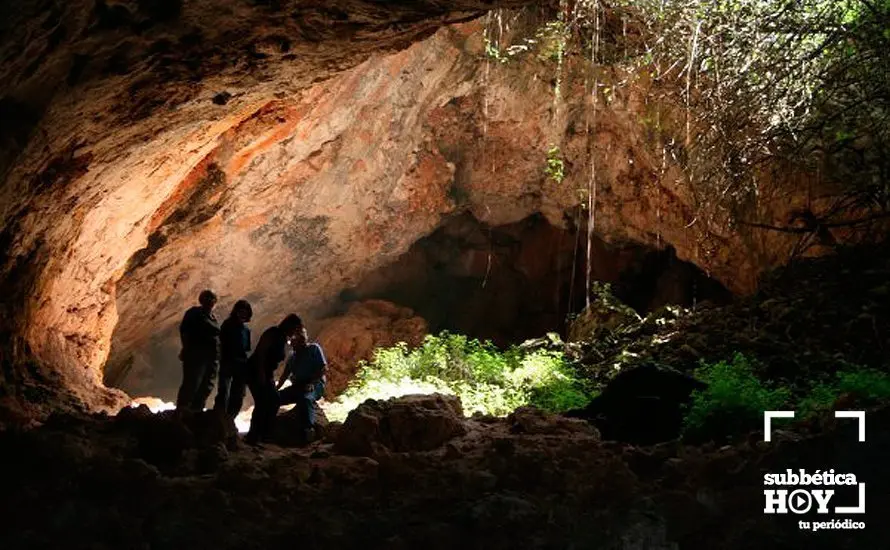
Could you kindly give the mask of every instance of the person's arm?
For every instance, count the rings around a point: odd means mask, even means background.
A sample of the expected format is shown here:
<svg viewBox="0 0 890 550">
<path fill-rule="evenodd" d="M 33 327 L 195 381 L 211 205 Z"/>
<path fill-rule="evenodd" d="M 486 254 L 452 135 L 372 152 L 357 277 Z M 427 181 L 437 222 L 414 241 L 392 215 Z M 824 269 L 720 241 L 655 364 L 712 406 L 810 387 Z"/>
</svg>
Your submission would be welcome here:
<svg viewBox="0 0 890 550">
<path fill-rule="evenodd" d="M 314 361 L 316 366 L 314 371 L 315 375 L 311 383 L 316 383 L 324 378 L 326 370 L 327 362 L 322 349 L 320 345 L 314 343 L 313 348 Z"/>
<path fill-rule="evenodd" d="M 193 347 L 195 325 L 194 320 L 193 310 L 189 309 L 185 313 L 179 326 L 179 330 L 181 343 L 181 348 L 178 356 L 181 361 L 187 350 L 190 352 Z"/>
<path fill-rule="evenodd" d="M 276 386 L 276 390 L 280 390 L 284 383 L 288 378 L 293 370 L 293 354 L 290 359 L 285 363 L 285 368 L 284 368 Z"/>
</svg>

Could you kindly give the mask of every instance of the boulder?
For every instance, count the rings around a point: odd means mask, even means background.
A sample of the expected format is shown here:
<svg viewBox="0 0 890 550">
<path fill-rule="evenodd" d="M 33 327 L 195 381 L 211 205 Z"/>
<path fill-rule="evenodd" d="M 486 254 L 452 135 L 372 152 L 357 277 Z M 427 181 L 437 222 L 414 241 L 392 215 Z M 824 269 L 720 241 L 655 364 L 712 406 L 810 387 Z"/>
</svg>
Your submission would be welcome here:
<svg viewBox="0 0 890 550">
<path fill-rule="evenodd" d="M 328 363 L 327 396 L 336 395 L 344 390 L 357 371 L 359 361 L 371 359 L 375 350 L 379 347 L 388 347 L 404 341 L 411 346 L 419 345 L 428 331 L 427 322 L 414 314 L 413 310 L 382 300 L 367 300 L 352 305 L 345 315 L 327 321 L 317 338 L 324 350 Z"/>
<path fill-rule="evenodd" d="M 194 435 L 196 446 L 203 449 L 215 447 L 221 444 L 231 449 L 237 448 L 238 434 L 234 421 L 225 415 L 213 410 L 207 410 L 199 413 L 187 414 L 182 417 L 186 425 Z"/>
<path fill-rule="evenodd" d="M 576 342 L 598 338 L 621 327 L 640 322 L 640 318 L 633 309 L 622 303 L 611 294 L 611 289 L 608 284 L 602 284 L 592 290 L 593 294 L 590 305 L 571 321 L 568 328 L 568 342 Z"/>
<path fill-rule="evenodd" d="M 554 435 L 582 434 L 596 437 L 600 436 L 597 429 L 581 419 L 572 418 L 548 413 L 533 407 L 520 407 L 507 417 L 511 432 L 519 434 Z"/>
<path fill-rule="evenodd" d="M 188 450 L 195 447 L 195 436 L 176 411 L 165 411 L 154 415 L 145 405 L 141 405 L 137 408 L 125 408 L 117 415 L 115 422 L 118 427 L 136 437 L 138 457 L 162 470 L 173 469 L 182 460 Z"/>
<path fill-rule="evenodd" d="M 681 431 L 684 414 L 683 408 L 689 401 L 693 391 L 706 389 L 706 384 L 680 372 L 650 363 L 622 371 L 608 384 L 602 394 L 592 400 L 586 408 L 565 413 L 570 417 L 586 418 L 593 422 L 601 432 L 603 439 L 646 445 L 677 439 Z"/>
<path fill-rule="evenodd" d="M 135 407 L 124 407 L 115 418 L 115 424 L 119 429 L 132 435 L 137 440 L 137 455 L 148 463 L 163 469 L 175 468 L 189 450 L 198 449 L 204 451 L 222 446 L 232 448 L 237 447 L 237 431 L 233 422 L 225 416 L 211 410 L 195 413 L 184 413 L 171 410 L 153 414 L 145 404 Z"/>
<path fill-rule="evenodd" d="M 385 450 L 396 452 L 427 451 L 440 447 L 452 438 L 466 433 L 461 403 L 458 397 L 438 394 L 425 395 L 410 395 L 391 399 L 387 401 L 367 400 L 349 414 L 335 440 L 334 451 L 343 454 L 361 456 L 371 456 Z"/>
<path fill-rule="evenodd" d="M 303 429 L 297 406 L 291 409 L 278 415 L 275 424 L 271 438 L 272 443 L 285 447 L 291 447 L 302 446 L 308 443 L 304 440 Z M 323 439 L 326 434 L 329 422 L 322 408 L 315 403 L 316 424 L 313 440 Z"/>
</svg>

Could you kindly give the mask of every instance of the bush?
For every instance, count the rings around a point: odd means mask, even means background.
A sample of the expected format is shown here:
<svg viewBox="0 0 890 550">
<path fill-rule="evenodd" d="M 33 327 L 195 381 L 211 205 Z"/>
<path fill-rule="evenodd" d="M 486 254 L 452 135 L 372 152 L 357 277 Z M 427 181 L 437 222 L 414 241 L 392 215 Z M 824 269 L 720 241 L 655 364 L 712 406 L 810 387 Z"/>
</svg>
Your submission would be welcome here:
<svg viewBox="0 0 890 550">
<path fill-rule="evenodd" d="M 862 399 L 871 400 L 879 400 L 890 399 L 890 376 L 883 372 L 877 370 L 860 367 L 855 367 L 840 371 L 836 375 L 838 381 L 837 386 L 839 394 L 846 393 L 850 393 Z"/>
<path fill-rule="evenodd" d="M 755 374 L 752 362 L 741 354 L 736 354 L 730 362 L 724 361 L 700 367 L 695 373 L 698 378 L 708 384 L 707 390 L 693 392 L 691 404 L 684 421 L 683 437 L 689 439 L 721 439 L 754 429 L 762 423 L 763 411 L 779 409 L 790 399 L 790 391 L 785 388 L 772 388 L 762 382 Z"/>
<path fill-rule="evenodd" d="M 706 390 L 694 392 L 684 422 L 683 437 L 692 440 L 720 440 L 759 429 L 762 424 L 764 410 L 795 410 L 797 419 L 811 418 L 831 410 L 841 395 L 850 394 L 862 403 L 873 403 L 890 399 L 890 375 L 878 370 L 847 364 L 837 371 L 833 377 L 801 384 L 795 387 L 781 387 L 759 378 L 758 373 L 763 371 L 755 361 L 737 353 L 729 362 L 723 361 L 713 364 L 703 364 L 695 373 L 698 378 L 710 385 Z"/>
<path fill-rule="evenodd" d="M 854 365 L 848 365 L 837 371 L 833 379 L 818 382 L 811 387 L 806 396 L 801 399 L 797 407 L 802 412 L 801 417 L 806 419 L 831 410 L 841 395 L 849 394 L 862 403 L 867 404 L 890 399 L 890 376 L 883 372 Z"/>
<path fill-rule="evenodd" d="M 567 363 L 562 353 L 549 350 L 527 350 L 516 346 L 502 352 L 490 342 L 481 342 L 462 335 L 443 332 L 438 335 L 428 335 L 420 347 L 411 350 L 403 343 L 387 348 L 379 348 L 370 362 L 363 362 L 354 381 L 336 401 L 326 406 L 326 412 L 332 420 L 343 420 L 348 412 L 367 399 L 383 399 L 413 393 L 430 393 L 435 392 L 458 395 L 467 414 L 478 412 L 503 417 L 522 405 L 533 405 L 553 413 L 586 406 L 590 399 L 590 392 Z"/>
</svg>

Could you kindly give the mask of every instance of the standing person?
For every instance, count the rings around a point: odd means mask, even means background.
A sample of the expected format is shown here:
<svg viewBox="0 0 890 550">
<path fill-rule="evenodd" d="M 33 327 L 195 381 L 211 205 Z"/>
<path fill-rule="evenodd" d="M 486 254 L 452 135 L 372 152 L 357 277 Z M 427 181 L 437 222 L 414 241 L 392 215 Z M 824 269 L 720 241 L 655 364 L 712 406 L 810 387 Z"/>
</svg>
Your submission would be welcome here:
<svg viewBox="0 0 890 550">
<path fill-rule="evenodd" d="M 214 409 L 234 419 L 241 410 L 246 390 L 247 378 L 247 365 L 248 355 L 251 349 L 251 334 L 248 325 L 252 317 L 252 306 L 245 300 L 240 300 L 234 304 L 229 316 L 222 324 L 220 330 L 220 370 Z"/>
<path fill-rule="evenodd" d="M 314 433 L 315 421 L 315 402 L 324 395 L 326 360 L 321 346 L 315 342 L 309 342 L 307 331 L 304 326 L 292 340 L 293 353 L 289 359 L 277 385 L 279 391 L 286 379 L 291 378 L 292 385 L 279 392 L 279 405 L 296 404 L 300 415 L 303 441 L 308 443 Z"/>
<path fill-rule="evenodd" d="M 269 436 L 279 407 L 279 399 L 274 380 L 274 373 L 278 366 L 286 358 L 286 347 L 289 340 L 295 336 L 302 327 L 302 319 L 295 314 L 290 314 L 278 325 L 270 328 L 263 332 L 253 353 L 248 360 L 247 369 L 247 383 L 255 403 L 248 434 L 245 438 L 245 442 L 252 445 L 259 444 Z"/>
<path fill-rule="evenodd" d="M 213 312 L 218 298 L 212 290 L 203 290 L 198 297 L 199 305 L 187 310 L 179 327 L 182 348 L 179 356 L 183 365 L 183 379 L 177 395 L 177 410 L 203 411 L 207 399 L 212 391 L 217 372 L 218 349 L 220 328 Z"/>
</svg>

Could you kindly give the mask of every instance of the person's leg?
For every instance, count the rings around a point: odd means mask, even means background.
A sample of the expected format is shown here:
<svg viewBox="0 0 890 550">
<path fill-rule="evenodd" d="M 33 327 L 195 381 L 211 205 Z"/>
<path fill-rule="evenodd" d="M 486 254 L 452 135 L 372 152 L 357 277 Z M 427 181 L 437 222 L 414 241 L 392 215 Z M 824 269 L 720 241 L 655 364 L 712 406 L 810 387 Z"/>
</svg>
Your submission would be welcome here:
<svg viewBox="0 0 890 550">
<path fill-rule="evenodd" d="M 316 401 L 320 400 L 324 397 L 326 386 L 326 382 L 323 378 L 314 384 L 314 391 L 313 400 Z"/>
<path fill-rule="evenodd" d="M 244 440 L 251 444 L 258 443 L 262 432 L 263 416 L 265 413 L 264 406 L 265 402 L 261 384 L 257 383 L 255 380 L 247 384 L 254 401 L 254 407 L 251 417 L 249 431 Z"/>
<path fill-rule="evenodd" d="M 311 397 L 305 397 L 305 403 L 306 411 L 305 418 L 308 427 L 314 429 L 316 417 L 316 400 Z"/>
<path fill-rule="evenodd" d="M 199 382 L 201 374 L 200 364 L 192 360 L 185 360 L 182 362 L 183 368 L 183 378 L 177 395 L 176 406 L 177 410 L 184 410 L 190 408 L 193 402 Z"/>
<path fill-rule="evenodd" d="M 268 382 L 259 390 L 261 395 L 262 403 L 257 434 L 259 441 L 267 440 L 271 436 L 277 414 L 279 407 L 279 400 L 278 393 L 273 382 Z"/>
<path fill-rule="evenodd" d="M 228 404 L 231 398 L 232 380 L 233 382 L 232 370 L 230 366 L 226 364 L 220 364 L 219 376 L 216 396 L 214 402 L 214 410 L 221 412 L 227 412 L 228 408 Z"/>
<path fill-rule="evenodd" d="M 244 374 L 236 371 L 231 378 L 231 383 L 226 411 L 229 417 L 234 418 L 241 412 L 246 391 L 246 383 Z"/>
<path fill-rule="evenodd" d="M 195 411 L 202 412 L 206 406 L 206 402 L 213 390 L 214 384 L 217 377 L 218 365 L 215 361 L 203 361 L 202 366 L 200 380 L 195 396 L 194 402 L 192 406 Z"/>
<path fill-rule="evenodd" d="M 279 398 L 279 405 L 283 406 L 291 404 L 297 404 L 303 393 L 295 384 L 283 389 L 278 392 Z"/>
</svg>

